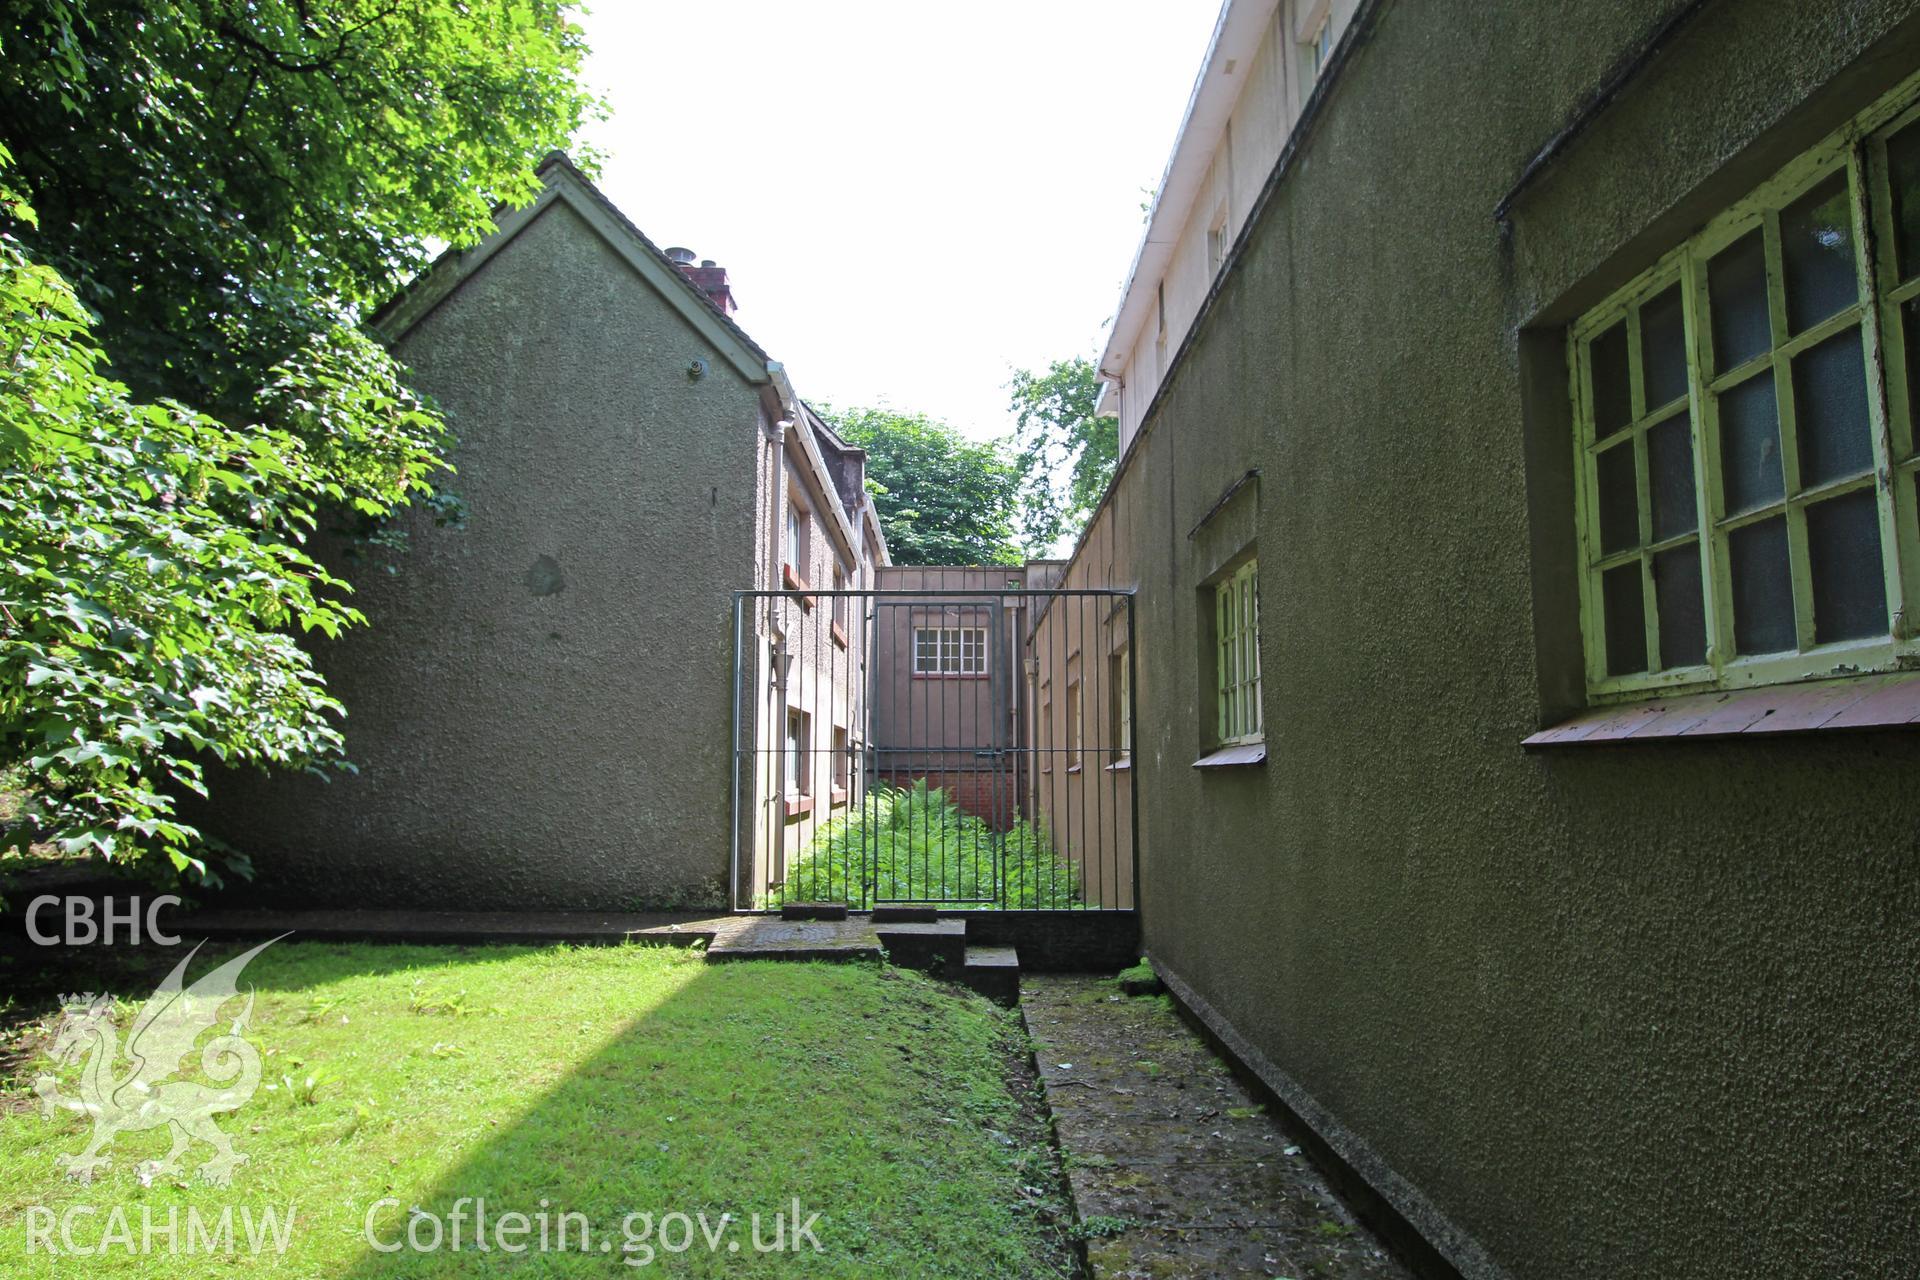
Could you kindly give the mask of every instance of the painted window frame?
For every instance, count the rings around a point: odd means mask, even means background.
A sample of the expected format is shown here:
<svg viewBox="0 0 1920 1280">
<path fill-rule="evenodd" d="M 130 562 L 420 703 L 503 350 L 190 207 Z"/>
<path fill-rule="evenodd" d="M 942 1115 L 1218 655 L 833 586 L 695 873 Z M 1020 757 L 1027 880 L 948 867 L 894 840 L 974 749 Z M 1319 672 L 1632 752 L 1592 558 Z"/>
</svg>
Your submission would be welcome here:
<svg viewBox="0 0 1920 1280">
<path fill-rule="evenodd" d="M 834 642 L 843 649 L 849 646 L 848 625 L 851 596 L 836 594 L 831 597 L 831 620 L 830 629 Z M 831 586 L 836 593 L 848 590 L 849 579 L 845 565 L 836 551 L 832 569 Z"/>
<path fill-rule="evenodd" d="M 1084 756 L 1084 684 L 1079 678 L 1070 678 L 1066 687 L 1067 773 L 1076 774 L 1082 772 Z"/>
<path fill-rule="evenodd" d="M 782 544 L 787 587 L 803 589 L 809 585 L 808 573 L 811 550 L 811 508 L 797 497 L 789 496 L 786 529 Z"/>
<path fill-rule="evenodd" d="M 1050 775 L 1053 771 L 1053 739 L 1054 730 L 1052 712 L 1051 678 L 1042 681 L 1039 688 L 1038 713 L 1035 728 L 1035 749 L 1039 757 L 1039 773 Z"/>
<path fill-rule="evenodd" d="M 1920 665 L 1910 604 L 1920 598 L 1920 525 L 1916 525 L 1920 468 L 1908 379 L 1920 374 L 1920 357 L 1908 368 L 1908 348 L 1920 354 L 1920 262 L 1901 280 L 1886 141 L 1909 126 L 1920 126 L 1920 76 L 1916 76 L 1804 152 L 1569 327 L 1567 338 L 1576 466 L 1575 508 L 1581 628 L 1587 693 L 1591 704 L 1629 701 L 1657 694 L 1732 689 L 1903 669 Z M 1889 631 L 1883 636 L 1818 642 L 1805 511 L 1823 501 L 1870 489 L 1875 495 Z M 1872 464 L 1865 473 L 1803 486 L 1793 367 L 1796 358 L 1854 329 L 1861 340 Z M 1855 302 L 1795 332 L 1788 322 L 1780 228 L 1780 212 L 1838 173 L 1844 173 L 1855 261 Z M 1735 644 L 1730 534 L 1783 515 L 1787 526 L 1796 644 L 1792 650 L 1740 655 Z M 1783 496 L 1728 513 L 1719 406 L 1723 395 L 1758 378 L 1772 378 Z M 1715 367 L 1708 268 L 1714 257 L 1757 230 L 1763 235 L 1769 342 L 1767 349 L 1722 372 Z M 1705 662 L 1663 666 L 1654 557 L 1682 547 L 1697 542 L 1706 636 Z M 1696 521 L 1692 532 L 1654 539 L 1648 433 L 1683 412 L 1689 417 Z M 1645 404 L 1640 310 L 1679 284 L 1687 387 L 1683 397 L 1649 411 Z M 1646 670 L 1608 673 L 1602 574 L 1640 560 Z M 1639 543 L 1630 549 L 1602 551 L 1598 457 L 1625 442 L 1633 449 Z M 1627 425 L 1596 438 L 1592 344 L 1624 320 L 1630 394 Z"/>
<path fill-rule="evenodd" d="M 830 801 L 834 807 L 846 804 L 850 793 L 852 749 L 850 732 L 844 726 L 836 725 L 832 728 L 832 773 Z"/>
<path fill-rule="evenodd" d="M 804 800 L 812 795 L 811 769 L 812 765 L 811 715 L 802 708 L 790 706 L 787 710 L 785 751 L 787 772 L 786 796 L 791 800 Z"/>
<path fill-rule="evenodd" d="M 1133 733 L 1130 647 L 1125 644 L 1115 649 L 1110 658 L 1110 686 L 1114 691 L 1113 723 L 1117 728 L 1116 759 L 1109 769 L 1123 769 L 1131 766 Z"/>
<path fill-rule="evenodd" d="M 1221 747 L 1264 743 L 1264 723 L 1260 665 L 1258 559 L 1252 556 L 1213 586 L 1214 618 L 1215 745 Z"/>
<path fill-rule="evenodd" d="M 990 677 L 990 629 L 987 625 L 925 626 L 916 624 L 913 629 L 912 654 L 912 674 L 915 678 L 980 679 Z M 931 667 L 927 662 L 927 654 L 921 642 L 924 635 L 937 636 Z M 976 636 L 969 651 L 966 632 Z"/>
</svg>

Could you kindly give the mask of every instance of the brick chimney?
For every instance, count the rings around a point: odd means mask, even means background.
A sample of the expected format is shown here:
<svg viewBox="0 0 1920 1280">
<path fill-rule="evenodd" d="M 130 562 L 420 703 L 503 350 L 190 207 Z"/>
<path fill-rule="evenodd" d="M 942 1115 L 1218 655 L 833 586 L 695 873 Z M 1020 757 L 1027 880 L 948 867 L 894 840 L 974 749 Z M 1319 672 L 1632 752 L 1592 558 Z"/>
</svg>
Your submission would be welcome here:
<svg viewBox="0 0 1920 1280">
<path fill-rule="evenodd" d="M 665 249 L 665 254 L 692 283 L 725 315 L 732 315 L 737 309 L 730 287 L 726 270 L 710 259 L 696 261 L 696 255 L 689 249 L 677 246 Z"/>
</svg>

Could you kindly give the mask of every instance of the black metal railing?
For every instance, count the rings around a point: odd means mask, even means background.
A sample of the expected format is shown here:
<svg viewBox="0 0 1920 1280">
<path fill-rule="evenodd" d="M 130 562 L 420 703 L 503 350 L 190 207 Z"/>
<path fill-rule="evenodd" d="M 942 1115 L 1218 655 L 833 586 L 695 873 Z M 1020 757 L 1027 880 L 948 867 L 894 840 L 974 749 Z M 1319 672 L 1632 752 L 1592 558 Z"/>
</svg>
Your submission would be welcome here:
<svg viewBox="0 0 1920 1280">
<path fill-rule="evenodd" d="M 1136 904 L 1137 805 L 1128 740 L 1135 685 L 1131 592 L 1103 589 L 915 589 L 736 592 L 734 599 L 733 890 L 736 909 L 771 908 L 796 901 L 845 903 L 856 909 L 908 903 L 947 909 L 1132 909 Z"/>
</svg>

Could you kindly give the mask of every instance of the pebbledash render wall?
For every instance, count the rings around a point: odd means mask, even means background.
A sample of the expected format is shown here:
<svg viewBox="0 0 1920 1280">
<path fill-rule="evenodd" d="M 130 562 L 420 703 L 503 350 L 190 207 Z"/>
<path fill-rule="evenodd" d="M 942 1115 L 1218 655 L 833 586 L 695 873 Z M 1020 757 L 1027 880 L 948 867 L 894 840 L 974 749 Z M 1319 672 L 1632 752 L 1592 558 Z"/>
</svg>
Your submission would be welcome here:
<svg viewBox="0 0 1920 1280">
<path fill-rule="evenodd" d="M 1144 424 L 1100 519 L 1120 522 L 1139 595 L 1135 781 L 1143 787 L 1145 944 L 1182 995 L 1464 1274 L 1568 1280 L 1920 1275 L 1920 807 L 1913 798 L 1920 739 L 1899 730 L 1526 751 L 1521 741 L 1582 703 L 1564 325 L 1920 66 L 1915 5 L 1894 0 L 1367 1 Z M 1196 771 L 1214 691 L 1201 683 L 1205 579 L 1235 543 L 1258 554 L 1266 764 Z M 1584 120 L 1498 220 L 1494 213 L 1550 139 Z M 1222 495 L 1254 468 L 1261 474 L 1203 525 Z"/>
<path fill-rule="evenodd" d="M 216 832 L 255 858 L 255 895 L 280 903 L 485 908 L 725 905 L 731 692 L 730 589 L 755 582 L 756 425 L 768 422 L 762 388 L 686 319 L 687 305 L 635 270 L 630 232 L 564 161 L 547 165 L 548 196 L 508 221 L 529 221 L 399 338 L 396 353 L 446 410 L 459 439 L 448 487 L 471 509 L 465 529 L 439 529 L 417 509 L 407 516 L 410 545 L 395 574 L 349 569 L 372 625 L 314 649 L 330 688 L 348 707 L 347 748 L 361 772 L 331 780 L 237 775 L 220 780 Z M 675 285 L 664 259 L 655 275 Z"/>
</svg>

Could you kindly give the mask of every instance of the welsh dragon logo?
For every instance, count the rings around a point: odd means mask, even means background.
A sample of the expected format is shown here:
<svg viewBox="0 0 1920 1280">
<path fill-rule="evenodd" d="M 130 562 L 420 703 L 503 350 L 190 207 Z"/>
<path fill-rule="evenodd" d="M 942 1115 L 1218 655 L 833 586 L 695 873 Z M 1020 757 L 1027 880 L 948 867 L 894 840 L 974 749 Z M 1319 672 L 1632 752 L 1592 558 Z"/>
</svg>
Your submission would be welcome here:
<svg viewBox="0 0 1920 1280">
<path fill-rule="evenodd" d="M 62 1066 L 85 1057 L 77 1099 L 63 1096 L 53 1075 L 38 1076 L 33 1087 L 47 1117 L 62 1109 L 90 1116 L 94 1126 L 89 1144 L 80 1154 L 58 1156 L 55 1166 L 85 1182 L 111 1163 L 106 1151 L 118 1134 L 171 1126 L 172 1148 L 163 1159 L 141 1163 L 136 1172 L 143 1184 L 181 1172 L 181 1160 L 196 1138 L 213 1148 L 213 1155 L 197 1169 L 212 1184 L 224 1187 L 245 1160 L 213 1118 L 240 1108 L 254 1095 L 261 1077 L 261 1054 L 243 1035 L 254 1007 L 252 993 L 226 1030 L 207 1042 L 199 1053 L 200 1068 L 213 1083 L 173 1079 L 187 1069 L 199 1037 L 219 1025 L 221 1008 L 239 995 L 237 983 L 246 965 L 277 938 L 252 949 L 185 986 L 185 973 L 199 946 L 182 959 L 141 1008 L 126 1036 L 124 1067 L 112 996 L 85 995 L 67 1001 L 49 1055 Z"/>
</svg>

